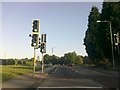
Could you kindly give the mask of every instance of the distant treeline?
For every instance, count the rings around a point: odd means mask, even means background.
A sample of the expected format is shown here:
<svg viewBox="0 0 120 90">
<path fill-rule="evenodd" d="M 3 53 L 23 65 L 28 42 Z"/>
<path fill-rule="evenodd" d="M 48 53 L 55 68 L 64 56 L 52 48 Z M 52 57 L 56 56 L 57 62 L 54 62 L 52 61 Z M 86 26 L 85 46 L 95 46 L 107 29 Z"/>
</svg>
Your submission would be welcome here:
<svg viewBox="0 0 120 90">
<path fill-rule="evenodd" d="M 83 57 L 82 55 L 76 55 L 78 54 L 74 51 L 75 52 L 69 52 L 64 54 L 64 55 L 65 56 L 59 57 L 55 55 L 51 55 L 47 54 L 44 55 L 44 63 L 47 64 L 52 64 L 53 65 L 58 64 L 62 65 L 73 64 L 79 65 L 86 64 L 91 64 L 91 62 L 90 62 L 88 57 L 86 56 Z"/>
<path fill-rule="evenodd" d="M 12 59 L 0 59 L 0 63 L 1 61 L 0 65 L 26 65 L 26 61 L 25 60 L 23 61 L 24 60 Z"/>
<path fill-rule="evenodd" d="M 84 56 L 78 55 L 74 52 L 68 52 L 70 53 L 65 53 L 64 56 L 60 57 L 53 55 L 45 54 L 44 57 L 44 63 L 47 64 L 52 64 L 53 65 L 58 64 L 62 65 L 73 64 L 79 65 L 84 64 L 92 64 L 88 57 L 86 56 L 82 57 Z M 27 58 L 23 58 L 25 59 L 0 59 L 0 65 L 23 65 L 32 66 L 33 64 L 33 58 L 29 59 Z M 36 64 L 42 64 L 42 61 L 40 61 L 36 60 Z"/>
</svg>

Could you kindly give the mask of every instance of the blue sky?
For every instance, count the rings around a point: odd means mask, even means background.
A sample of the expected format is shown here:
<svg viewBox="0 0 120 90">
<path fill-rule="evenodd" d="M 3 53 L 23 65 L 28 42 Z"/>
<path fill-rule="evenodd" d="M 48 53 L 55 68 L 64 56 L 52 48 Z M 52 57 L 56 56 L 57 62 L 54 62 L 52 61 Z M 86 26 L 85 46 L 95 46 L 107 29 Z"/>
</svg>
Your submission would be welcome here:
<svg viewBox="0 0 120 90">
<path fill-rule="evenodd" d="M 87 29 L 87 26 L 88 16 L 90 12 L 92 6 L 97 6 L 101 12 L 102 2 L 97 2 L 99 3 L 93 2 L 15 2 L 17 3 L 11 2 L 3 2 L 2 5 L 2 47 L 0 47 L 2 49 L 2 53 L 0 58 L 25 58 L 25 57 L 29 58 L 33 57 L 33 49 L 31 46 L 31 39 L 28 35 L 32 33 L 32 20 L 35 19 L 40 19 L 40 34 L 42 33 L 46 33 L 47 35 L 47 53 L 51 55 L 52 53 L 52 47 L 54 47 L 54 54 L 58 56 L 62 56 L 66 53 L 75 51 L 77 54 L 82 55 L 87 55 L 83 44 L 83 40 L 85 36 L 85 33 Z M 37 51 L 37 56 L 41 54 L 39 48 Z"/>
</svg>

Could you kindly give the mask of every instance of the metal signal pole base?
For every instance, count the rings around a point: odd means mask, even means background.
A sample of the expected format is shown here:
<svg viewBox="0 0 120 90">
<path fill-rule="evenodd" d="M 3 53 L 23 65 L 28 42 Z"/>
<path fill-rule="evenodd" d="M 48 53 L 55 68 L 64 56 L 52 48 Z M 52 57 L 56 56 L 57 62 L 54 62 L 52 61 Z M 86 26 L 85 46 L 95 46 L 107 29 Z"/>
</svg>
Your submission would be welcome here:
<svg viewBox="0 0 120 90">
<path fill-rule="evenodd" d="M 33 66 L 33 80 L 35 77 L 35 67 L 36 55 L 36 49 L 34 47 L 34 53 Z"/>
<path fill-rule="evenodd" d="M 42 52 L 42 75 L 44 72 L 44 56 Z"/>
</svg>

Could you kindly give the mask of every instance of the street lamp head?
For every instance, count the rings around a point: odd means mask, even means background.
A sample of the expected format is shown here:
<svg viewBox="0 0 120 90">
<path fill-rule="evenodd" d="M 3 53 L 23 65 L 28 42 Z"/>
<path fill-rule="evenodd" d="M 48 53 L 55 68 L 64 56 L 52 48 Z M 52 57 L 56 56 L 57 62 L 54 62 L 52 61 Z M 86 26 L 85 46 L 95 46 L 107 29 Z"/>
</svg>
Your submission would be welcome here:
<svg viewBox="0 0 120 90">
<path fill-rule="evenodd" d="M 111 22 L 109 21 L 105 21 L 107 20 L 103 21 L 98 20 L 95 22 L 99 22 L 97 23 L 102 22 L 107 22 L 111 24 Z"/>
<path fill-rule="evenodd" d="M 99 20 L 97 20 L 97 22 L 102 22 Z"/>
</svg>

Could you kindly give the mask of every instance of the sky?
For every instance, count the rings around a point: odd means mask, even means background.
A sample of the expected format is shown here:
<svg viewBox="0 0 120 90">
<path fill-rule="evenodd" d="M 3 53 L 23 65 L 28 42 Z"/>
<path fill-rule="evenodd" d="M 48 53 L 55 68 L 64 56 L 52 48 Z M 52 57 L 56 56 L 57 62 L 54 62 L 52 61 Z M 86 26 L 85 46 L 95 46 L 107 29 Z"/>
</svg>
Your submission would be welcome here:
<svg viewBox="0 0 120 90">
<path fill-rule="evenodd" d="M 75 51 L 78 55 L 83 55 L 83 56 L 87 55 L 85 48 L 83 40 L 84 39 L 86 30 L 87 30 L 88 18 L 92 6 L 97 6 L 100 12 L 102 7 L 102 2 L 2 2 L 2 6 L 0 3 L 0 7 L 2 7 L 2 37 L 2 43 L 0 47 L 1 51 L 0 54 L 0 58 L 29 58 L 33 57 L 34 53 L 33 51 L 33 47 L 31 47 L 31 40 L 32 38 L 28 35 L 32 33 L 32 20 L 35 19 L 39 19 L 40 21 L 40 34 L 45 33 L 43 34 L 47 34 L 47 36 L 46 53 L 52 55 L 52 46 L 53 48 L 53 54 L 54 54 L 61 57 L 62 56 L 66 53 Z M 37 49 L 36 52 L 37 56 L 41 56 L 40 49 Z"/>
</svg>

